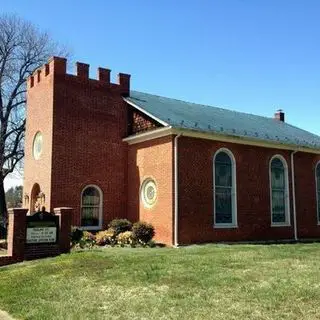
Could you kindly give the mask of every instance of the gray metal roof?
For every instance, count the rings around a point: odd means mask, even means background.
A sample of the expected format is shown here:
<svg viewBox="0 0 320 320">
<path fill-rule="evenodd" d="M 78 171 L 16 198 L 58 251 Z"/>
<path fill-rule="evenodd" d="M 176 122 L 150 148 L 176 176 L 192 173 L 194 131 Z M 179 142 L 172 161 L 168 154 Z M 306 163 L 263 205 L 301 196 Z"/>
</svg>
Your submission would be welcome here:
<svg viewBox="0 0 320 320">
<path fill-rule="evenodd" d="M 135 91 L 131 91 L 130 94 L 126 99 L 147 113 L 175 128 L 194 130 L 202 132 L 220 134 L 225 135 L 285 144 L 316 149 L 320 149 L 320 137 L 314 134 L 281 121 L 266 117 L 249 114 L 211 106 L 197 104 L 150 94 Z"/>
</svg>

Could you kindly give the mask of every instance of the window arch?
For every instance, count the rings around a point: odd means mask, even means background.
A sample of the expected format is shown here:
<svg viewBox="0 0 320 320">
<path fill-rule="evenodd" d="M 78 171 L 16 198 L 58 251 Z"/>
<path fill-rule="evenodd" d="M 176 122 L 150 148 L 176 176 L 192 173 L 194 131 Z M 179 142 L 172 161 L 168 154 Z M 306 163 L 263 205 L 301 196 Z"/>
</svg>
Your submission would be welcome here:
<svg viewBox="0 0 320 320">
<path fill-rule="evenodd" d="M 236 164 L 235 159 L 231 151 L 227 149 L 223 148 L 217 151 L 214 156 L 213 161 L 213 182 L 214 186 L 213 190 L 214 206 L 214 227 L 237 227 L 236 184 Z"/>
<path fill-rule="evenodd" d="M 319 225 L 320 223 L 320 162 L 318 162 L 315 169 L 316 188 L 317 212 L 317 221 Z"/>
<path fill-rule="evenodd" d="M 98 186 L 94 185 L 88 185 L 82 190 L 81 197 L 81 226 L 85 229 L 100 229 L 102 226 L 102 205 L 103 195 L 101 190 Z"/>
<path fill-rule="evenodd" d="M 288 168 L 286 160 L 280 155 L 276 155 L 271 158 L 269 167 L 271 168 L 269 173 L 270 177 L 270 188 L 271 210 L 271 225 L 276 226 L 290 225 L 289 195 Z"/>
</svg>

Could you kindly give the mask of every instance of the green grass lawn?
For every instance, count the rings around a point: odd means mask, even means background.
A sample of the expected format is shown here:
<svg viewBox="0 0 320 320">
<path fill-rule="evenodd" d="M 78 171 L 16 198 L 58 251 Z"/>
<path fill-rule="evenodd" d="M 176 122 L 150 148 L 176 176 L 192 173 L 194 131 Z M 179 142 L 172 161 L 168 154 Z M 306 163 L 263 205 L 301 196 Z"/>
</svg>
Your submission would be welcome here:
<svg viewBox="0 0 320 320">
<path fill-rule="evenodd" d="M 176 249 L 161 248 L 114 248 L 77 252 L 59 257 L 28 262 L 16 265 L 0 268 L 0 309 L 4 310 L 17 319 L 175 319 L 190 319 L 320 319 L 320 244 L 297 244 L 295 245 L 214 245 L 194 246 Z"/>
</svg>

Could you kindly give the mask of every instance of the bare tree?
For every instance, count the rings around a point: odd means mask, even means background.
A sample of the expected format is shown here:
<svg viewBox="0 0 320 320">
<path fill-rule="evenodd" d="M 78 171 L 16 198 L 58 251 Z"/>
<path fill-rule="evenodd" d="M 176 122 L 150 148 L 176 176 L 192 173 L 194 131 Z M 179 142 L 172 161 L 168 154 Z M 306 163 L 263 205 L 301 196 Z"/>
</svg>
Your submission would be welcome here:
<svg viewBox="0 0 320 320">
<path fill-rule="evenodd" d="M 20 18 L 14 15 L 0 15 L 0 219 L 5 224 L 7 213 L 4 186 L 4 178 L 15 170 L 23 158 L 24 154 L 23 146 L 25 126 L 26 86 L 26 79 L 30 75 L 39 67 L 47 61 L 50 56 L 55 55 L 66 55 L 66 50 L 58 46 L 47 33 L 40 30 L 31 23 Z"/>
</svg>

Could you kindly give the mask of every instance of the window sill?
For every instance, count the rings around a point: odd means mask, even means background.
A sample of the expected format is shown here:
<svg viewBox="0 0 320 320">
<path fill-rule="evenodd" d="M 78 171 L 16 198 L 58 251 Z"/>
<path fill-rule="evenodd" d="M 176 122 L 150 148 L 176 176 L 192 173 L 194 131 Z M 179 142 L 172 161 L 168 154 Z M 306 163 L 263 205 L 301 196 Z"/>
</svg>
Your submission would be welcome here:
<svg viewBox="0 0 320 320">
<path fill-rule="evenodd" d="M 212 226 L 214 227 L 212 228 L 217 229 L 233 229 L 238 228 L 238 225 L 232 225 L 234 224 L 230 225 L 221 225 L 217 224 Z"/>
<path fill-rule="evenodd" d="M 102 226 L 81 226 L 77 228 L 84 231 L 92 230 L 97 231 L 98 231 L 102 230 Z"/>
<path fill-rule="evenodd" d="M 271 227 L 292 227 L 291 224 L 271 224 Z"/>
</svg>

